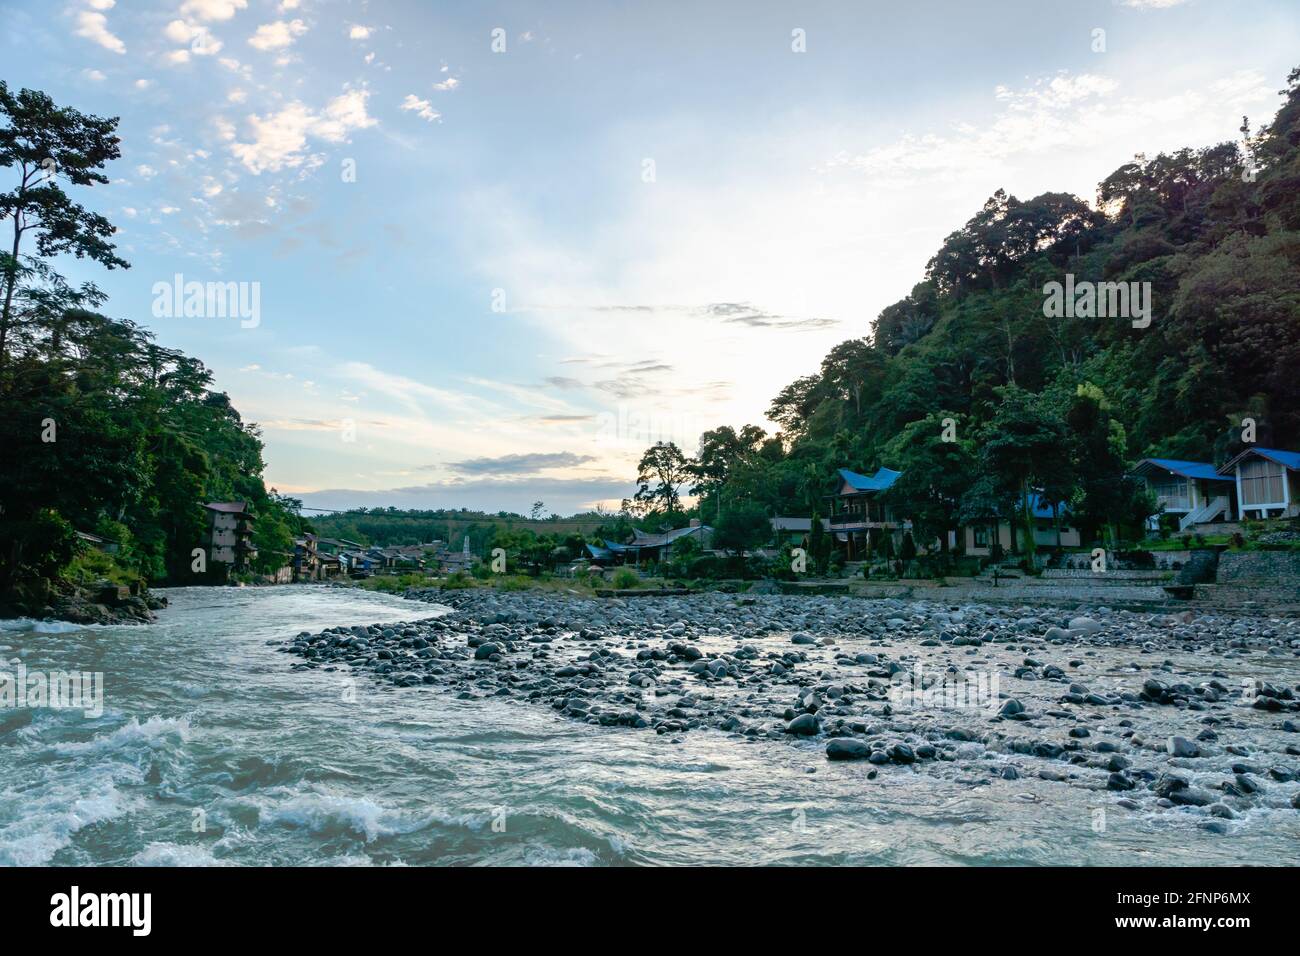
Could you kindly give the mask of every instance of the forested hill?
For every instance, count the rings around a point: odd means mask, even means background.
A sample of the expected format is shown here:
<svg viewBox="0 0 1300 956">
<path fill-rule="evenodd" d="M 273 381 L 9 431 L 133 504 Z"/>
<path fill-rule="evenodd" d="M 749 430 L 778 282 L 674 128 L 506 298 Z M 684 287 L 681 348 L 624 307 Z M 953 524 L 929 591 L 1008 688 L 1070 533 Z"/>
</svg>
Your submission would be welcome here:
<svg viewBox="0 0 1300 956">
<path fill-rule="evenodd" d="M 880 312 L 871 337 L 842 342 L 827 355 L 818 371 L 792 382 L 772 401 L 768 416 L 781 427 L 781 443 L 766 439 L 758 429 L 716 429 L 702 438 L 697 488 L 708 499 L 757 501 L 771 513 L 816 509 L 834 486 L 834 468 L 910 467 L 923 485 L 898 492 L 914 504 L 928 496 L 970 512 L 987 510 L 1018 476 L 1077 504 L 1089 496 L 1097 523 L 1116 519 L 1127 503 L 1101 500 L 1103 487 L 1116 488 L 1127 464 L 1146 455 L 1221 462 L 1240 445 L 1243 418 L 1255 420 L 1259 445 L 1300 448 L 1300 73 L 1299 68 L 1290 75 L 1282 107 L 1269 126 L 1251 130 L 1243 117 L 1243 141 L 1134 159 L 1100 182 L 1095 205 L 1065 193 L 1048 193 L 1023 201 L 999 190 L 966 224 L 946 238 L 910 295 Z M 1150 283 L 1151 322 L 1140 328 L 1127 318 L 1045 316 L 1045 284 L 1085 281 Z M 958 486 L 939 488 L 950 469 L 965 486 L 982 483 L 983 504 L 975 501 Z M 935 447 L 945 418 L 952 418 L 959 442 Z M 1016 440 L 1023 454 L 1019 466 L 1008 457 Z"/>
<path fill-rule="evenodd" d="M 178 584 L 201 579 L 192 559 L 209 534 L 206 501 L 236 499 L 248 502 L 256 516 L 254 572 L 283 567 L 304 524 L 295 502 L 266 489 L 263 479 L 263 445 L 257 427 L 243 421 L 224 393 L 212 390 L 212 375 L 200 361 L 159 345 L 152 335 L 134 322 L 105 315 L 106 298 L 91 282 L 73 286 L 54 269 L 61 253 L 114 269 L 130 266 L 115 252 L 113 224 L 74 201 L 74 195 L 109 182 L 106 169 L 121 156 L 116 119 L 84 114 L 35 90 L 12 91 L 0 80 L 0 221 L 6 251 L 0 253 L 0 441 L 4 462 L 0 496 L 0 608 L 40 614 L 61 586 L 102 578 Z M 77 531 L 102 537 L 113 557 L 84 547 Z"/>
</svg>

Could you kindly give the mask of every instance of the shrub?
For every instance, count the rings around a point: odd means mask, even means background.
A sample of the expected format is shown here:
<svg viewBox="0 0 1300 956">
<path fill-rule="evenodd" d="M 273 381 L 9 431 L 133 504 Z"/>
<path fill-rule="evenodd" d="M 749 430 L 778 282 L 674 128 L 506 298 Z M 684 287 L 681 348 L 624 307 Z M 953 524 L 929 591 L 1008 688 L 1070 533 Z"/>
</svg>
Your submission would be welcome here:
<svg viewBox="0 0 1300 956">
<path fill-rule="evenodd" d="M 443 583 L 442 587 L 449 590 L 464 589 L 473 587 L 474 583 L 470 576 L 463 571 L 458 570 L 448 577 Z"/>
<path fill-rule="evenodd" d="M 617 589 L 630 589 L 638 587 L 641 583 L 641 579 L 635 572 L 628 568 L 621 568 L 615 574 L 612 581 L 613 586 Z"/>
</svg>

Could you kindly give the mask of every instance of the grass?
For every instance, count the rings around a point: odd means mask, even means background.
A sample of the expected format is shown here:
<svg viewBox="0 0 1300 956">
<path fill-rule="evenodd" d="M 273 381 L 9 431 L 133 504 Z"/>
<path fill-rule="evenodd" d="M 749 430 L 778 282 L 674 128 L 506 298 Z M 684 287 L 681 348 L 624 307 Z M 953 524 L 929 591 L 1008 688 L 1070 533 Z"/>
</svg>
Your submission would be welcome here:
<svg viewBox="0 0 1300 956">
<path fill-rule="evenodd" d="M 111 555 L 95 550 L 88 550 L 74 558 L 64 571 L 64 577 L 78 585 L 89 585 L 104 581 L 114 585 L 131 585 L 140 580 L 139 575 L 118 565 Z"/>
<path fill-rule="evenodd" d="M 412 587 L 430 586 L 433 582 L 423 574 L 413 573 L 407 573 L 399 575 L 377 575 L 356 581 L 356 585 L 363 589 L 385 593 L 398 593 Z"/>
</svg>

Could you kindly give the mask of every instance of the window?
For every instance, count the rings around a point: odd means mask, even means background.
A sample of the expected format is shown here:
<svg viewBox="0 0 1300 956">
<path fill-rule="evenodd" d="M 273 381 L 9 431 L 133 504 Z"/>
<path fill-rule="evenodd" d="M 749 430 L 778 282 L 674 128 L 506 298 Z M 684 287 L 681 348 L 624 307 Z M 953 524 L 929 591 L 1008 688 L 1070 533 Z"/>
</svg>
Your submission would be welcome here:
<svg viewBox="0 0 1300 956">
<path fill-rule="evenodd" d="M 1187 481 L 1180 478 L 1168 478 L 1153 483 L 1153 490 L 1159 502 L 1165 506 L 1166 510 L 1190 510 L 1190 495 Z"/>
<path fill-rule="evenodd" d="M 1243 507 L 1273 504 L 1281 504 L 1283 500 L 1284 467 L 1278 463 L 1262 458 L 1257 457 L 1241 462 L 1238 467 Z"/>
<path fill-rule="evenodd" d="M 974 547 L 979 548 L 987 548 L 989 543 L 989 529 L 985 526 L 976 526 L 973 530 L 973 539 Z"/>
</svg>

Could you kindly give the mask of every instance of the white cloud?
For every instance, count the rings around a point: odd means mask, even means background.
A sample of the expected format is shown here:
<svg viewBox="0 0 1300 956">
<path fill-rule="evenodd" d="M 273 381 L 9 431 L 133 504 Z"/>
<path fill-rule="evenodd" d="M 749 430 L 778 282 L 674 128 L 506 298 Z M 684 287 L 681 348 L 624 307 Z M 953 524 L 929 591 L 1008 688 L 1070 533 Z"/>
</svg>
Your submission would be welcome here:
<svg viewBox="0 0 1300 956">
<path fill-rule="evenodd" d="M 231 142 L 230 150 L 246 168 L 256 174 L 301 166 L 305 160 L 310 139 L 314 138 L 335 143 L 344 141 L 352 130 L 372 127 L 378 122 L 368 115 L 366 105 L 369 94 L 366 90 L 350 90 L 331 100 L 321 112 L 315 112 L 299 101 L 292 102 L 276 113 L 264 116 L 250 115 L 248 121 L 254 135 L 250 143 Z M 228 123 L 218 127 L 224 138 L 232 139 L 234 134 Z"/>
<path fill-rule="evenodd" d="M 145 164 L 136 166 L 136 171 L 137 175 L 144 179 L 149 179 L 156 175 L 156 170 L 152 167 Z"/>
<path fill-rule="evenodd" d="M 142 78 L 135 80 L 134 85 L 136 89 L 143 90 L 147 89 L 151 86 L 153 81 L 145 78 Z"/>
<path fill-rule="evenodd" d="M 1272 91 L 1259 71 L 1243 70 L 1208 84 L 1204 90 L 1184 90 L 1176 93 L 1117 96 L 1119 84 L 1111 78 L 1088 74 L 1059 74 L 1016 91 L 1000 85 L 993 93 L 1002 110 L 982 127 L 960 122 L 948 132 L 915 132 L 855 155 L 843 151 L 832 159 L 827 168 L 845 167 L 899 182 L 914 182 L 917 175 L 936 174 L 954 179 L 998 174 L 1013 157 L 1052 155 L 1059 149 L 1078 157 L 1093 156 L 1097 149 L 1113 144 L 1115 166 L 1140 149 L 1176 148 L 1181 144 L 1215 138 L 1224 116 L 1272 98 Z M 1090 195 L 1094 184 L 1083 187 L 1069 183 L 1083 195 Z"/>
<path fill-rule="evenodd" d="M 247 98 L 247 92 L 241 88 L 234 88 L 229 91 L 227 95 L 228 102 L 235 103 L 243 103 Z"/>
<path fill-rule="evenodd" d="M 210 33 L 207 27 L 177 19 L 169 22 L 164 29 L 165 37 L 175 43 L 188 44 L 191 52 L 196 55 L 203 56 L 213 55 L 219 52 L 223 46 L 222 42 Z"/>
<path fill-rule="evenodd" d="M 1166 9 L 1178 6 L 1188 1 L 1186 0 L 1119 0 L 1122 6 L 1139 9 Z"/>
<path fill-rule="evenodd" d="M 248 44 L 261 51 L 267 51 L 286 48 L 292 44 L 296 38 L 306 32 L 308 28 L 302 20 L 295 19 L 291 21 L 277 21 L 259 26 L 253 36 L 248 39 Z"/>
<path fill-rule="evenodd" d="M 122 40 L 109 31 L 106 16 L 102 13 L 86 11 L 81 11 L 77 16 L 76 20 L 77 24 L 76 35 L 92 41 L 112 52 L 123 54 L 127 51 Z"/>
<path fill-rule="evenodd" d="M 104 73 L 96 69 L 85 69 L 81 72 L 85 78 L 94 82 L 101 82 L 106 78 Z"/>
<path fill-rule="evenodd" d="M 414 94 L 407 94 L 401 106 L 403 111 L 414 111 L 421 118 L 430 122 L 439 121 L 441 114 L 433 108 L 430 101 L 421 99 Z"/>
<path fill-rule="evenodd" d="M 179 11 L 182 16 L 207 21 L 223 21 L 231 19 L 236 12 L 247 7 L 247 0 L 185 0 Z"/>
<path fill-rule="evenodd" d="M 164 56 L 164 62 L 170 65 L 180 65 L 189 62 L 190 54 L 189 50 L 182 49 L 171 51 Z"/>
<path fill-rule="evenodd" d="M 369 38 L 373 31 L 370 27 L 357 24 L 352 24 L 349 33 L 349 38 L 355 40 L 361 40 Z"/>
<path fill-rule="evenodd" d="M 455 89 L 459 86 L 460 80 L 453 76 L 432 85 L 435 91 L 450 91 Z"/>
</svg>

